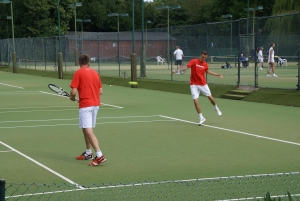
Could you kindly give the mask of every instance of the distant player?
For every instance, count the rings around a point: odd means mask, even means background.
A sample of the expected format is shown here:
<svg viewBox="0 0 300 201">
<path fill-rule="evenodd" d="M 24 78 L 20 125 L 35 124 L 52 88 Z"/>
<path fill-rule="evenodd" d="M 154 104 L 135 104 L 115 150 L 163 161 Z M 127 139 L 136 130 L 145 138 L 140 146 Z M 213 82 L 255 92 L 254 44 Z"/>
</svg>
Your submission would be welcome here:
<svg viewBox="0 0 300 201">
<path fill-rule="evenodd" d="M 200 106 L 198 102 L 198 99 L 201 92 L 204 96 L 208 97 L 218 115 L 221 116 L 222 114 L 216 103 L 216 102 L 212 96 L 209 88 L 206 82 L 205 73 L 216 76 L 220 78 L 224 78 L 222 74 L 218 74 L 208 70 L 208 65 L 206 62 L 208 56 L 208 52 L 204 50 L 198 59 L 194 59 L 190 60 L 186 67 L 185 65 L 179 69 L 179 71 L 183 71 L 189 68 L 191 69 L 190 80 L 190 87 L 191 93 L 197 113 L 198 113 L 200 121 L 199 120 L 199 125 L 202 125 L 206 119 L 203 117 Z M 171 72 L 174 73 L 175 71 Z"/>
<path fill-rule="evenodd" d="M 70 100 L 75 101 L 75 97 L 78 90 L 79 98 L 79 127 L 82 128 L 86 145 L 86 151 L 80 155 L 75 158 L 78 160 L 88 160 L 93 159 L 93 161 L 88 165 L 92 166 L 96 166 L 106 161 L 106 159 L 102 153 L 99 146 L 98 140 L 93 131 L 96 124 L 96 119 L 100 104 L 100 95 L 102 95 L 102 85 L 99 74 L 94 70 L 90 68 L 90 59 L 88 55 L 81 55 L 79 58 L 80 69 L 75 72 L 72 80 L 70 86 L 72 88 L 70 94 Z M 93 147 L 96 152 L 96 156 L 94 159 L 91 148 Z"/>
<path fill-rule="evenodd" d="M 182 60 L 184 55 L 182 49 L 181 51 L 180 46 L 176 46 L 176 50 L 174 52 L 174 56 L 176 60 L 175 61 L 175 65 L 177 65 L 177 73 L 178 71 L 177 75 L 178 74 L 182 73 L 179 71 L 179 67 L 180 68 L 182 64 Z"/>
<path fill-rule="evenodd" d="M 258 56 L 259 66 L 260 64 L 260 70 L 263 70 L 263 59 L 264 61 L 263 54 L 263 49 L 265 48 L 261 47 L 260 48 L 260 49 L 257 56 Z"/>
<path fill-rule="evenodd" d="M 275 73 L 275 62 L 274 57 L 275 53 L 274 51 L 275 43 L 271 43 L 270 46 L 268 57 L 268 62 L 269 66 L 267 70 L 267 77 L 271 77 L 270 75 L 270 71 L 271 69 L 273 73 L 273 77 L 278 77 Z"/>
</svg>

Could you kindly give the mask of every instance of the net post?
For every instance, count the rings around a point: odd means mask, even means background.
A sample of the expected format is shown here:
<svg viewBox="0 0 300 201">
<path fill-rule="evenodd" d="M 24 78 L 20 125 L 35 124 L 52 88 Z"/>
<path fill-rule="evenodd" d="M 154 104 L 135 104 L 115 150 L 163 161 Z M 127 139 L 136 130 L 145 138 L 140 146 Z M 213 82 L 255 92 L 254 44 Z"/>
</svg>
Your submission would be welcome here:
<svg viewBox="0 0 300 201">
<path fill-rule="evenodd" d="M 142 45 L 140 48 L 141 55 L 140 56 L 140 77 L 144 78 L 145 76 L 146 78 L 146 65 L 145 50 L 145 45 Z"/>
<path fill-rule="evenodd" d="M 13 68 L 13 73 L 17 73 L 17 69 L 16 58 L 16 52 L 12 52 L 12 56 Z"/>
<path fill-rule="evenodd" d="M 0 201 L 5 201 L 5 179 L 0 179 Z"/>
<path fill-rule="evenodd" d="M 137 69 L 137 55 L 134 53 L 132 53 L 131 56 L 131 81 L 136 82 L 137 80 L 137 71 L 136 73 Z M 137 86 L 135 85 L 131 85 L 131 88 L 137 88 Z"/>
<path fill-rule="evenodd" d="M 58 77 L 59 79 L 63 79 L 63 64 L 62 53 L 60 53 L 62 52 L 58 53 Z"/>
</svg>

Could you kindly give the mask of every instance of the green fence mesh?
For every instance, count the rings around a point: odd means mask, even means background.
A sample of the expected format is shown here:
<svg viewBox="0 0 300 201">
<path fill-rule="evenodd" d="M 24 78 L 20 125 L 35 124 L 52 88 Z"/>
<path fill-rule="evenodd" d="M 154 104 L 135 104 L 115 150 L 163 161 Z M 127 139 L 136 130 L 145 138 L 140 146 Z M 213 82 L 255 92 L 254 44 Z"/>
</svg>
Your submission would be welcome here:
<svg viewBox="0 0 300 201">
<path fill-rule="evenodd" d="M 300 172 L 291 172 L 287 173 L 267 174 L 238 176 L 211 178 L 183 180 L 171 181 L 149 182 L 126 184 L 107 184 L 83 186 L 78 185 L 76 186 L 68 184 L 37 184 L 33 183 L 29 184 L 22 183 L 18 184 L 7 183 L 5 199 L 8 200 L 82 200 L 145 200 L 261 200 L 269 191 L 273 198 L 281 198 L 281 200 L 288 200 L 287 195 L 287 191 L 291 194 L 294 200 L 300 200 Z"/>
<path fill-rule="evenodd" d="M 178 68 L 174 63 L 175 59 L 173 55 L 176 46 L 180 46 L 184 54 L 183 65 L 187 64 L 190 59 L 198 57 L 202 50 L 208 50 L 209 54 L 208 62 L 211 70 L 224 75 L 224 79 L 219 79 L 208 77 L 208 83 L 227 85 L 244 85 L 249 86 L 300 90 L 300 66 L 300 54 L 299 50 L 300 44 L 300 20 L 299 13 L 267 17 L 234 20 L 185 26 L 173 26 L 166 28 L 147 29 L 146 31 L 135 31 L 134 49 L 137 56 L 137 71 L 138 79 L 146 78 L 160 80 L 189 81 L 189 72 L 179 75 L 172 74 L 170 70 Z M 79 50 L 79 54 L 86 53 L 92 58 L 91 66 L 105 76 L 126 77 L 131 76 L 132 32 L 111 32 L 107 33 L 89 32 L 71 32 L 64 36 L 41 38 L 15 38 L 18 68 L 28 68 L 40 70 L 56 71 L 60 43 L 63 57 L 63 71 L 73 72 L 79 68 L 75 63 L 75 48 Z M 281 66 L 276 64 L 277 79 L 266 79 L 267 57 L 270 43 L 275 43 L 275 56 L 286 59 L 285 65 Z M 12 66 L 12 39 L 2 39 L 0 43 L 0 64 Z M 264 47 L 264 71 L 259 70 L 256 53 L 259 47 Z M 238 59 L 242 53 L 248 60 L 248 68 L 237 68 L 242 66 Z M 233 68 L 224 69 L 225 62 L 229 63 Z M 164 62 L 157 62 L 158 55 L 162 58 Z M 142 50 L 144 46 L 145 54 L 141 54 Z M 145 67 L 141 62 L 145 60 Z"/>
</svg>

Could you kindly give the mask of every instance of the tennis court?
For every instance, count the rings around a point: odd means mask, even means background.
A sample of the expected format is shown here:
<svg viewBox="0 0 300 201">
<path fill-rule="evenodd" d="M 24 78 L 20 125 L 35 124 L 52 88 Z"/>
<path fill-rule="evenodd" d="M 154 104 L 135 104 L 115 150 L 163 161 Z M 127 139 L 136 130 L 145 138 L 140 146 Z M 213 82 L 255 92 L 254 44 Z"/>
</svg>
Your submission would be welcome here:
<svg viewBox="0 0 300 201">
<path fill-rule="evenodd" d="M 299 118 L 300 108 L 222 99 L 215 99 L 224 116 L 218 117 L 208 99 L 201 96 L 199 101 L 206 119 L 204 126 L 197 126 L 198 118 L 190 95 L 180 94 L 126 87 L 103 85 L 102 105 L 99 111 L 95 133 L 98 137 L 101 149 L 108 161 L 97 167 L 88 167 L 88 161 L 76 161 L 75 156 L 82 153 L 85 149 L 84 139 L 78 125 L 78 109 L 76 103 L 52 93 L 47 86 L 51 82 L 69 91 L 70 80 L 60 80 L 51 78 L 0 72 L 0 133 L 0 177 L 6 180 L 6 200 L 96 200 L 99 192 L 104 200 L 177 200 L 202 199 L 193 197 L 198 193 L 203 195 L 203 200 L 244 200 L 245 196 L 254 198 L 264 196 L 267 190 L 273 195 L 281 196 L 288 190 L 296 201 L 300 199 L 300 186 L 299 159 L 300 147 Z M 152 196 L 161 188 L 165 190 L 159 196 Z M 265 175 L 271 175 L 271 180 L 265 180 Z M 230 182 L 230 189 L 224 181 Z M 22 184 L 31 184 L 28 188 Z M 201 194 L 203 187 L 206 191 Z M 174 196 L 179 192 L 180 196 Z M 144 193 L 143 188 L 148 190 Z"/>
</svg>

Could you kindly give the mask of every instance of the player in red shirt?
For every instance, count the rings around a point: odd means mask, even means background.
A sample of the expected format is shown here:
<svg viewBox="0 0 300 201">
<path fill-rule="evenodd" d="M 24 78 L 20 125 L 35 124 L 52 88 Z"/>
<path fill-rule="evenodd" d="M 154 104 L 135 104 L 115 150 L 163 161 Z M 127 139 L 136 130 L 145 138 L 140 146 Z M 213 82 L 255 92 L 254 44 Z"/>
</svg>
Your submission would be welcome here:
<svg viewBox="0 0 300 201">
<path fill-rule="evenodd" d="M 93 69 L 89 67 L 90 63 L 90 59 L 88 55 L 81 55 L 79 58 L 80 69 L 75 72 L 72 80 L 70 86 L 72 88 L 70 94 L 70 100 L 75 101 L 75 97 L 78 90 L 79 100 L 79 127 L 82 128 L 86 145 L 86 151 L 80 155 L 75 158 L 78 160 L 94 160 L 88 165 L 92 166 L 96 166 L 106 161 L 105 157 L 102 153 L 99 146 L 98 140 L 93 131 L 96 124 L 96 119 L 100 104 L 100 95 L 102 95 L 102 85 L 100 77 L 98 73 Z M 96 156 L 94 159 L 91 148 L 92 146 L 96 152 Z"/>
<path fill-rule="evenodd" d="M 199 116 L 200 122 L 199 120 L 199 125 L 202 125 L 206 119 L 203 117 L 200 106 L 198 102 L 198 99 L 201 92 L 203 93 L 203 95 L 207 96 L 210 101 L 214 106 L 214 108 L 218 115 L 221 116 L 222 114 L 217 105 L 216 102 L 212 96 L 209 88 L 206 82 L 205 73 L 216 76 L 220 78 L 224 78 L 222 74 L 218 74 L 208 70 L 208 65 L 206 62 L 206 60 L 208 56 L 208 52 L 204 50 L 198 59 L 194 59 L 190 60 L 186 67 L 185 65 L 179 69 L 179 73 L 181 71 L 187 70 L 185 69 L 189 68 L 191 69 L 190 80 L 190 88 L 195 107 Z M 175 73 L 174 69 L 171 73 Z"/>
</svg>

